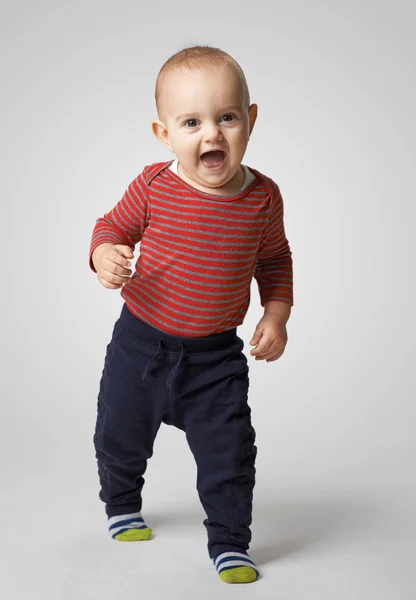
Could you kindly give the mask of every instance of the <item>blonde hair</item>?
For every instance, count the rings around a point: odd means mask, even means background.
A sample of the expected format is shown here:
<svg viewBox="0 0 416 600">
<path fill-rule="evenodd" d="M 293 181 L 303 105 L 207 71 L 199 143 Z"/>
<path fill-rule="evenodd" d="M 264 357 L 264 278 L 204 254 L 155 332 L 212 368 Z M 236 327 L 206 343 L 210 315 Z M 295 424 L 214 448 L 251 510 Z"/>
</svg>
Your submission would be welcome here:
<svg viewBox="0 0 416 600">
<path fill-rule="evenodd" d="M 181 68 L 192 70 L 201 70 L 204 68 L 214 67 L 220 65 L 229 65 L 235 69 L 241 81 L 244 90 L 247 108 L 250 104 L 250 95 L 246 79 L 242 69 L 235 59 L 225 52 L 218 48 L 207 46 L 201 46 L 188 47 L 183 49 L 170 57 L 161 68 L 157 77 L 155 91 L 155 100 L 158 113 L 160 116 L 160 100 L 164 77 L 168 73 Z"/>
</svg>

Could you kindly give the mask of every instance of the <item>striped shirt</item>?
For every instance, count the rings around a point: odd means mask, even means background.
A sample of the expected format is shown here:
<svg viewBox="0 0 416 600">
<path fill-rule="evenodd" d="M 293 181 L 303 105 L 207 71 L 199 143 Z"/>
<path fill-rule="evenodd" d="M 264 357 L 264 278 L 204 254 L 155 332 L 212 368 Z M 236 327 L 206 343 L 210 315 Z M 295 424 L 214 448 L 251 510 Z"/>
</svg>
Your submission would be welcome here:
<svg viewBox="0 0 416 600">
<path fill-rule="evenodd" d="M 256 278 L 262 307 L 267 301 L 276 300 L 293 305 L 293 279 L 291 251 L 284 230 L 282 197 L 276 182 L 250 167 L 255 177 L 250 184 L 234 196 L 218 196 L 200 191 L 189 185 L 169 168 L 170 161 L 147 166 L 130 185 L 116 206 L 97 220 L 92 235 L 89 258 L 90 268 L 96 273 L 92 260 L 92 254 L 97 246 L 104 243 L 128 245 L 133 249 L 140 241 L 140 252 L 133 275 L 121 289 L 121 294 L 131 313 L 144 322 L 160 330 L 182 337 L 200 337 L 222 332 L 242 324 L 250 303 L 250 286 L 252 278 Z"/>
</svg>

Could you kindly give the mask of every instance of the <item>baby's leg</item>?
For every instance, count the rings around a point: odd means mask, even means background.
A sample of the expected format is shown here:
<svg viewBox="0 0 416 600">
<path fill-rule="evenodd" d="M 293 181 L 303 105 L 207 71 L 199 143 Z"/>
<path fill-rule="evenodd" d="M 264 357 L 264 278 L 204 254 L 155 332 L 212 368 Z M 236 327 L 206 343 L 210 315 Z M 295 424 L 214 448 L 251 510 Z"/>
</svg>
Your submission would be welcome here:
<svg viewBox="0 0 416 600">
<path fill-rule="evenodd" d="M 165 396 L 162 390 L 154 389 L 156 379 L 151 377 L 142 380 L 142 375 L 151 357 L 155 350 L 139 343 L 116 324 L 111 342 L 108 346 L 99 392 L 97 418 L 94 440 L 101 488 L 99 497 L 105 503 L 110 535 L 120 541 L 133 541 L 150 539 L 152 533 L 141 516 L 142 502 L 142 491 L 147 461 L 152 455 L 154 440 L 162 419 Z"/>
<path fill-rule="evenodd" d="M 222 580 L 228 583 L 245 583 L 253 581 L 258 577 L 257 569 L 247 553 L 251 539 L 252 501 L 255 478 L 255 459 L 257 450 L 255 444 L 255 433 L 251 423 L 251 411 L 247 403 L 248 389 L 248 376 L 244 372 L 244 363 L 239 367 L 243 372 L 228 378 L 224 376 L 224 372 L 217 362 L 217 369 L 213 368 L 211 389 L 202 388 L 197 397 L 187 403 L 185 415 L 185 426 L 188 442 L 193 453 L 198 467 L 197 486 L 200 498 L 208 518 L 204 521 L 208 534 L 208 550 Z"/>
</svg>

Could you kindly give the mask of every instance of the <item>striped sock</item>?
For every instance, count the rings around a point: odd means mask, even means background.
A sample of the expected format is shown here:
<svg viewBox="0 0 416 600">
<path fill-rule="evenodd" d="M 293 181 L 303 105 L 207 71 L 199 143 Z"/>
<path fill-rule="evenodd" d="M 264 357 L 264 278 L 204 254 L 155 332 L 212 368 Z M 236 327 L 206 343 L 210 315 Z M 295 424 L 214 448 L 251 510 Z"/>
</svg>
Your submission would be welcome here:
<svg viewBox="0 0 416 600">
<path fill-rule="evenodd" d="M 254 562 L 251 559 L 246 553 L 238 552 L 224 552 L 213 559 L 216 568 L 221 580 L 227 583 L 247 583 L 255 581 L 259 577 L 259 573 Z"/>
<path fill-rule="evenodd" d="M 112 538 L 119 541 L 138 541 L 151 539 L 152 531 L 145 523 L 140 512 L 126 514 L 108 517 L 109 533 Z"/>
</svg>

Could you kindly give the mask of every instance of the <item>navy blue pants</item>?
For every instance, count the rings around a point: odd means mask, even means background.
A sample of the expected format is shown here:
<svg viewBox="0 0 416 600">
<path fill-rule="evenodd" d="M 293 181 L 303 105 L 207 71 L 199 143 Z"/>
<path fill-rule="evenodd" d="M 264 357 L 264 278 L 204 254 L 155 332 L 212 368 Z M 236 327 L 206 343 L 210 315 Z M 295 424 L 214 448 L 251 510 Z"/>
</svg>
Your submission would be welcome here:
<svg viewBox="0 0 416 600">
<path fill-rule="evenodd" d="M 244 343 L 234 328 L 222 333 L 198 338 L 177 337 L 152 327 L 133 316 L 124 303 L 119 320 L 115 324 L 111 341 L 108 345 L 99 389 L 97 419 L 94 440 L 101 488 L 99 496 L 105 505 L 107 515 L 112 516 L 141 511 L 143 479 L 148 459 L 152 456 L 155 437 L 162 422 L 176 427 L 184 431 L 197 465 L 197 490 L 207 518 L 204 522 L 208 535 L 208 550 L 211 558 L 224 551 L 247 550 L 251 539 L 252 500 L 255 481 L 255 432 L 251 424 L 251 412 L 248 404 L 249 372 L 248 361 L 243 352 Z"/>
</svg>

